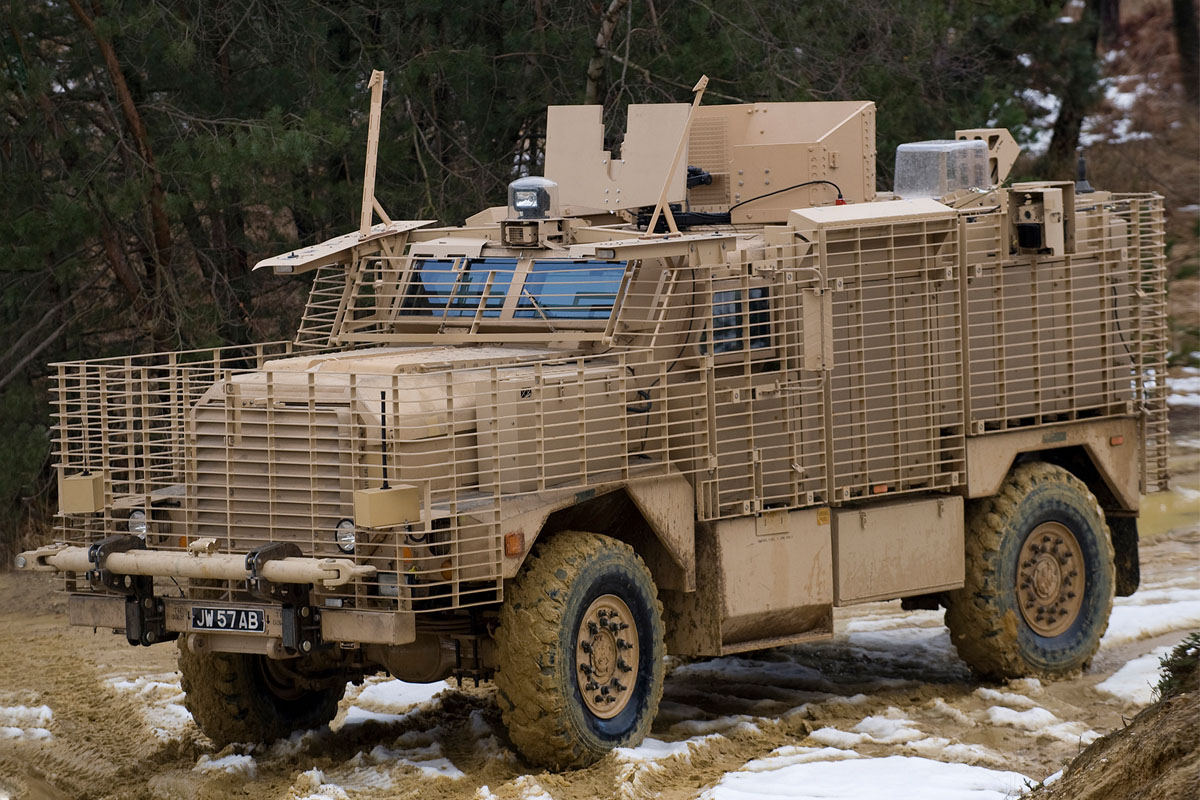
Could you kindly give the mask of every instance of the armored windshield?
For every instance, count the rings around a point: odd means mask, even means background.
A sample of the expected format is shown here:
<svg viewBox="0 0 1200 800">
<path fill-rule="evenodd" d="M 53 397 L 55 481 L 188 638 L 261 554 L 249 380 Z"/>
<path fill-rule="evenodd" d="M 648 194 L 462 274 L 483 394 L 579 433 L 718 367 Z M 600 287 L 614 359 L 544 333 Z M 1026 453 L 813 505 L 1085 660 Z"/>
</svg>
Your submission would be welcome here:
<svg viewBox="0 0 1200 800">
<path fill-rule="evenodd" d="M 468 317 L 474 318 L 483 303 L 482 316 L 486 318 L 497 318 L 501 315 L 518 261 L 512 258 L 481 258 L 477 259 L 427 259 L 416 262 L 400 313 L 405 316 Z"/>
<path fill-rule="evenodd" d="M 534 262 L 525 280 L 522 295 L 514 316 L 519 319 L 541 317 L 558 320 L 606 320 L 610 316 L 618 295 L 624 273 L 625 262 L 539 260 Z"/>
<path fill-rule="evenodd" d="M 627 262 L 584 259 L 428 258 L 414 260 L 405 289 L 399 314 L 408 317 L 429 317 L 445 320 L 464 318 L 485 320 L 607 321 L 616 307 L 625 275 Z"/>
</svg>

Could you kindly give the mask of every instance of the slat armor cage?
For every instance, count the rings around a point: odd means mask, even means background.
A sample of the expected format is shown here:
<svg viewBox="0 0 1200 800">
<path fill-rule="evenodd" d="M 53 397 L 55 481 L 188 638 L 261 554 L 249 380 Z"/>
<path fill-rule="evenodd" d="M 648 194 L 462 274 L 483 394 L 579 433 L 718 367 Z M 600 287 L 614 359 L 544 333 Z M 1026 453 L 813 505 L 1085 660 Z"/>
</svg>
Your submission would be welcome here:
<svg viewBox="0 0 1200 800">
<path fill-rule="evenodd" d="M 221 552 L 240 553 L 269 542 L 293 542 L 307 556 L 347 558 L 376 567 L 374 578 L 316 592 L 316 602 L 348 608 L 432 612 L 494 603 L 503 597 L 505 522 L 539 504 L 590 498 L 644 478 L 682 475 L 694 486 L 698 521 L 849 502 L 884 494 L 962 492 L 968 438 L 1086 419 L 1138 416 L 1143 424 L 1142 490 L 1150 492 L 1167 485 L 1165 257 L 1162 197 L 1131 193 L 1077 204 L 1074 251 L 1064 256 L 1013 257 L 1008 253 L 1002 208 L 950 210 L 926 218 L 827 224 L 810 240 L 789 224 L 752 232 L 720 229 L 612 257 L 625 267 L 619 291 L 606 293 L 609 318 L 594 325 L 558 325 L 536 307 L 513 329 L 498 327 L 487 310 L 495 269 L 477 292 L 478 310 L 433 327 L 400 314 L 419 257 L 401 248 L 381 249 L 318 270 L 296 342 L 61 363 L 55 377 L 55 460 L 60 477 L 102 475 L 103 509 L 57 516 L 58 540 L 83 545 L 128 529 L 131 511 L 147 512 L 146 546 L 174 552 L 211 537 Z M 352 555 L 339 548 L 338 525 L 354 518 L 354 492 L 385 484 L 417 487 L 421 519 L 379 528 L 358 527 Z M 179 580 L 178 589 L 191 598 L 236 599 L 242 587 L 232 582 Z M 81 575 L 66 574 L 68 591 L 88 591 Z M 512 275 L 534 269 L 518 258 Z"/>
</svg>

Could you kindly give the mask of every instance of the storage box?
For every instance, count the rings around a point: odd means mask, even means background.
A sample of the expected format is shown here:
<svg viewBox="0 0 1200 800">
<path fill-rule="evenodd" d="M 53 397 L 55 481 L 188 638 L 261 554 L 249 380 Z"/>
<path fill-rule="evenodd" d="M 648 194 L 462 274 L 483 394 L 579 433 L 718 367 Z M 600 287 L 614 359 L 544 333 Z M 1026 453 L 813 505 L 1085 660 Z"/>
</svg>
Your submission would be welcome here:
<svg viewBox="0 0 1200 800">
<path fill-rule="evenodd" d="M 59 485 L 59 500 L 61 512 L 65 514 L 89 514 L 104 510 L 104 474 L 100 472 L 62 476 Z"/>
<path fill-rule="evenodd" d="M 396 485 L 386 488 L 375 488 L 356 490 L 354 494 L 354 503 L 355 523 L 358 527 L 369 528 L 380 528 L 420 521 L 420 492 L 417 487 L 410 485 Z"/>
</svg>

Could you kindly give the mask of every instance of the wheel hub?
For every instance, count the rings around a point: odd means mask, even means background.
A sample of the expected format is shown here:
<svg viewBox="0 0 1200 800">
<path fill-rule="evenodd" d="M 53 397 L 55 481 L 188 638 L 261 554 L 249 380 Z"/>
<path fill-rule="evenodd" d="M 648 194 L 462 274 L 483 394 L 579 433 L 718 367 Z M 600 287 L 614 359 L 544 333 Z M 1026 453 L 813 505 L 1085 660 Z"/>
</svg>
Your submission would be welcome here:
<svg viewBox="0 0 1200 800">
<path fill-rule="evenodd" d="M 1069 629 L 1078 616 L 1082 606 L 1085 584 L 1082 550 L 1075 537 L 1067 527 L 1057 522 L 1045 522 L 1034 529 L 1026 538 L 1019 553 L 1017 581 L 1017 594 L 1021 612 L 1027 624 L 1040 636 L 1055 637 Z"/>
<path fill-rule="evenodd" d="M 639 644 L 636 626 L 628 606 L 618 596 L 607 594 L 596 598 L 584 613 L 577 635 L 576 654 L 580 690 L 584 703 L 593 714 L 604 719 L 612 718 L 623 710 L 632 696 L 638 678 Z"/>
</svg>

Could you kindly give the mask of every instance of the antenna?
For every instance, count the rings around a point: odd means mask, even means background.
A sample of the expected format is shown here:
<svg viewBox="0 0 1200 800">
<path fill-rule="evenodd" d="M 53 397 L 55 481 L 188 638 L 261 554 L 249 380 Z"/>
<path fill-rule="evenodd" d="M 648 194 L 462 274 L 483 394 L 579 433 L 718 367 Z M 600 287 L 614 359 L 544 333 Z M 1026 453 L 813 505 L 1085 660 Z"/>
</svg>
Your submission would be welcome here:
<svg viewBox="0 0 1200 800">
<path fill-rule="evenodd" d="M 1095 190 L 1088 181 L 1086 161 L 1082 147 L 1077 149 L 1078 156 L 1077 160 L 1075 190 L 1077 194 L 1093 193 Z"/>
</svg>

